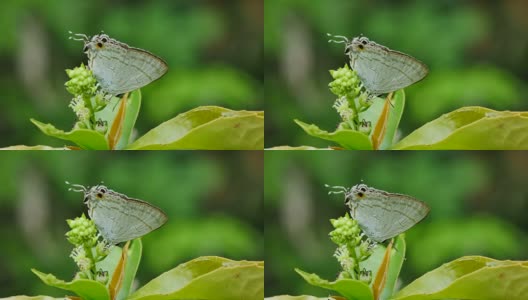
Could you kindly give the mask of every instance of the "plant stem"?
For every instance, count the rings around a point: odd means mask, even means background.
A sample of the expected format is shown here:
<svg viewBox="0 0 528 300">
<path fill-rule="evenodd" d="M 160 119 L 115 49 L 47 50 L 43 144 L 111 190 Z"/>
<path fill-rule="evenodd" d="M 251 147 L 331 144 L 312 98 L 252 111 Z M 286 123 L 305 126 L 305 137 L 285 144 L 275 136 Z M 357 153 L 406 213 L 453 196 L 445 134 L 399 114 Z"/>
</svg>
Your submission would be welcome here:
<svg viewBox="0 0 528 300">
<path fill-rule="evenodd" d="M 354 117 L 353 124 L 348 124 L 354 126 L 353 129 L 355 130 L 359 129 L 357 127 L 359 123 L 359 112 L 356 105 L 355 100 L 355 98 L 350 99 L 348 95 L 347 94 L 346 98 L 350 106 L 354 112 Z"/>
<path fill-rule="evenodd" d="M 92 267 L 90 271 L 87 275 L 88 275 L 90 279 L 94 279 L 94 276 L 92 275 L 96 274 L 96 269 L 95 260 L 93 256 L 92 249 L 93 248 L 83 245 L 86 257 L 92 261 Z"/>
</svg>

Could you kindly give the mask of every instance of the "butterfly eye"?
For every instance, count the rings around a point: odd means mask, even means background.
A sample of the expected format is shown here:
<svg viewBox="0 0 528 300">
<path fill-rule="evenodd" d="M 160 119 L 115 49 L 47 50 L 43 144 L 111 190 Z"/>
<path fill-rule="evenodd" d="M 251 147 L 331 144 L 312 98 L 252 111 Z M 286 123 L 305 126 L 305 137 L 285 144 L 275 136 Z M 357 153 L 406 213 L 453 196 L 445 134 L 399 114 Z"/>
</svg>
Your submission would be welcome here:
<svg viewBox="0 0 528 300">
<path fill-rule="evenodd" d="M 362 198 L 364 196 L 364 192 L 358 192 L 357 195 L 358 197 Z"/>
<path fill-rule="evenodd" d="M 365 193 L 367 190 L 365 187 L 362 187 L 360 188 L 361 192 Z"/>
<path fill-rule="evenodd" d="M 108 41 L 106 37 L 104 37 L 100 40 L 104 43 L 106 43 Z"/>
<path fill-rule="evenodd" d="M 367 45 L 367 41 L 366 40 L 362 40 L 362 44 L 365 45 Z"/>
<path fill-rule="evenodd" d="M 357 46 L 359 47 L 358 48 L 361 50 L 365 49 L 363 48 L 365 47 L 361 44 Z"/>
<path fill-rule="evenodd" d="M 97 43 L 97 48 L 102 48 L 103 46 L 104 45 L 100 42 Z"/>
<path fill-rule="evenodd" d="M 103 196 L 103 194 L 101 193 L 97 193 L 96 196 L 97 198 L 101 199 Z"/>
<path fill-rule="evenodd" d="M 104 194 L 108 191 L 104 188 L 100 188 L 99 192 L 103 194 Z"/>
</svg>

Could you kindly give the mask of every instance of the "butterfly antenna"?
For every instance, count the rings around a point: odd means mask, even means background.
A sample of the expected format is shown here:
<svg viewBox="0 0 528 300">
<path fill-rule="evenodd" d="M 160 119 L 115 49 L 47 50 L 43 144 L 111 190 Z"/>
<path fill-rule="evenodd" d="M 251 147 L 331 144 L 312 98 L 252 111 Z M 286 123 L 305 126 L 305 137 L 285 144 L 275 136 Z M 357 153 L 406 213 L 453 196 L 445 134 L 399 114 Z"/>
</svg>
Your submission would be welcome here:
<svg viewBox="0 0 528 300">
<path fill-rule="evenodd" d="M 86 42 L 90 39 L 89 38 L 86 34 L 73 33 L 72 31 L 67 31 L 71 34 L 70 35 L 69 39 L 77 41 L 81 41 Z"/>
<path fill-rule="evenodd" d="M 349 39 L 345 36 L 337 35 L 333 35 L 329 33 L 327 33 L 327 36 L 331 37 L 333 39 L 328 40 L 328 42 L 338 43 L 342 43 L 346 44 L 349 43 Z"/>
<path fill-rule="evenodd" d="M 331 186 L 327 184 L 325 184 L 325 187 L 332 189 L 336 189 L 336 191 L 329 191 L 328 194 L 345 194 L 349 191 L 348 190 L 346 187 L 342 186 Z"/>
<path fill-rule="evenodd" d="M 85 186 L 78 184 L 73 184 L 67 181 L 64 182 L 68 185 L 70 185 L 70 188 L 68 188 L 68 191 L 81 192 L 87 193 L 87 188 Z"/>
</svg>

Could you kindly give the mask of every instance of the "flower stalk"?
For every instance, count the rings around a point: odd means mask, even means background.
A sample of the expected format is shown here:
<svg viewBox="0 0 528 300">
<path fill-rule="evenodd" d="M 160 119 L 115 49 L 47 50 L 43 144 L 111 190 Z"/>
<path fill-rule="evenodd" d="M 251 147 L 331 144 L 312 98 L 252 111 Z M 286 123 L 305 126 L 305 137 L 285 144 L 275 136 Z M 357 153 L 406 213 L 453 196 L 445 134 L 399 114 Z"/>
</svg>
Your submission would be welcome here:
<svg viewBox="0 0 528 300">
<path fill-rule="evenodd" d="M 75 275 L 78 278 L 103 280 L 104 278 L 108 279 L 108 276 L 101 273 L 101 271 L 96 270 L 96 263 L 102 261 L 109 253 L 109 245 L 104 242 L 98 240 L 98 232 L 94 222 L 83 215 L 72 220 L 66 220 L 71 230 L 66 233 L 67 239 L 74 247 L 70 255 L 77 265 L 80 271 Z"/>
<path fill-rule="evenodd" d="M 345 64 L 345 66 L 336 70 L 330 70 L 330 73 L 334 80 L 329 83 L 330 91 L 338 97 L 333 105 L 343 121 L 339 124 L 338 128 L 343 129 L 359 130 L 367 134 L 370 133 L 371 127 L 365 130 L 365 121 L 359 119 L 359 114 L 365 111 L 370 107 L 372 103 L 369 99 L 368 93 L 362 91 L 363 87 L 357 73 L 349 68 L 349 66 Z"/>
<path fill-rule="evenodd" d="M 364 235 L 362 233 L 357 221 L 351 218 L 347 212 L 344 217 L 329 220 L 334 228 L 334 230 L 329 233 L 330 239 L 338 246 L 334 254 L 342 268 L 342 270 L 337 278 L 348 278 L 365 281 L 365 282 L 370 283 L 371 279 L 371 273 L 368 271 L 360 269 L 360 262 L 364 261 L 369 258 L 372 253 L 373 245 L 369 239 L 363 239 Z"/>
</svg>

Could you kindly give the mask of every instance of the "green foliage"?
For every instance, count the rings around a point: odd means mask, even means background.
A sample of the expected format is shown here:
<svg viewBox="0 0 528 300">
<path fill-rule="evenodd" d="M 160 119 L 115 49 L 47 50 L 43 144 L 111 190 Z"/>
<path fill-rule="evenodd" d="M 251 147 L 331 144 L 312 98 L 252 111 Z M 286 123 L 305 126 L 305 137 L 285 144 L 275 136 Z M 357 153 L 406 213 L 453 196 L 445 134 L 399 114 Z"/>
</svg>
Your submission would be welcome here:
<svg viewBox="0 0 528 300">
<path fill-rule="evenodd" d="M 479 256 L 466 256 L 445 264 L 438 268 L 429 272 L 395 293 L 396 282 L 405 259 L 406 244 L 403 235 L 399 235 L 391 251 L 389 265 L 383 283 L 381 295 L 375 299 L 384 300 L 390 299 L 397 300 L 419 300 L 447 298 L 474 299 L 524 299 L 528 274 L 528 261 L 501 261 Z M 370 285 L 362 280 L 352 277 L 352 279 L 340 276 L 332 282 L 322 279 L 317 274 L 311 274 L 295 269 L 309 284 L 334 291 L 350 300 L 374 300 L 377 281 L 373 281 Z M 359 266 L 371 274 L 375 278 L 380 276 L 379 272 L 386 272 L 381 267 L 385 258 L 384 254 L 387 249 L 383 246 L 378 246 L 370 257 L 366 260 L 359 259 Z M 331 234 L 334 243 L 335 231 L 344 231 L 335 225 L 337 229 Z M 289 299 L 278 296 L 270 299 Z M 339 234 L 339 241 L 343 241 L 342 234 Z M 335 254 L 338 259 L 341 255 Z"/>
<path fill-rule="evenodd" d="M 449 262 L 419 278 L 404 288 L 394 296 L 393 300 L 421 300 L 445 298 L 476 299 L 511 299 L 516 300 L 524 299 L 526 295 L 526 283 L 528 279 L 528 267 L 527 262 L 511 261 L 501 261 L 479 256 L 468 256 Z"/>
<path fill-rule="evenodd" d="M 201 257 L 181 265 L 163 274 L 136 291 L 131 295 L 133 281 L 137 272 L 142 254 L 142 246 L 141 239 L 134 240 L 123 248 L 113 247 L 110 254 L 95 260 L 95 264 L 78 263 L 81 261 L 94 260 L 93 252 L 98 253 L 97 249 L 106 247 L 95 246 L 96 232 L 94 223 L 83 216 L 74 220 L 68 220 L 71 230 L 66 234 L 69 241 L 73 243 L 75 247 L 71 256 L 78 264 L 80 271 L 72 281 L 68 282 L 57 279 L 53 274 L 45 274 L 36 270 L 32 270 L 45 284 L 74 293 L 83 299 L 92 300 L 157 299 L 161 298 L 174 299 L 259 299 L 263 297 L 264 291 L 263 283 L 264 269 L 264 262 L 240 261 L 235 261 L 219 257 Z M 94 272 L 105 274 L 106 279 L 103 283 L 96 277 Z"/>
<path fill-rule="evenodd" d="M 444 115 L 426 124 L 398 142 L 394 144 L 395 137 L 403 112 L 405 96 L 402 90 L 395 93 L 394 99 L 389 110 L 384 110 L 382 98 L 375 98 L 372 105 L 363 112 L 356 110 L 352 104 L 350 113 L 345 118 L 338 108 L 343 121 L 334 132 L 327 132 L 312 124 L 307 124 L 298 120 L 294 120 L 305 132 L 314 137 L 335 142 L 345 149 L 364 150 L 376 149 L 375 144 L 375 138 L 381 136 L 382 142 L 379 149 L 410 150 L 421 150 L 460 149 L 464 150 L 489 149 L 523 149 L 528 148 L 524 132 L 528 132 L 528 116 L 527 112 L 496 111 L 481 107 L 464 107 Z M 361 123 L 368 124 L 375 124 L 374 129 L 369 128 L 367 132 L 357 125 Z M 338 89 L 335 84 L 339 79 L 331 83 L 333 90 Z M 339 87 L 340 91 L 346 91 L 344 87 Z M 350 101 L 343 103 L 354 103 Z M 378 128 L 382 128 L 381 133 Z"/>
<path fill-rule="evenodd" d="M 107 141 L 104 135 L 94 130 L 84 129 L 74 129 L 68 132 L 55 128 L 52 124 L 45 124 L 31 118 L 31 122 L 35 124 L 44 134 L 64 140 L 72 141 L 78 146 L 83 149 L 92 150 L 108 150 L 109 146 Z M 28 147 L 34 150 L 45 149 L 47 146 L 11 146 L 14 147 Z"/>
<path fill-rule="evenodd" d="M 315 274 L 309 274 L 298 269 L 294 270 L 303 277 L 309 284 L 334 291 L 348 299 L 359 300 L 374 300 L 373 287 L 376 283 L 373 279 L 370 283 L 358 278 L 347 278 L 340 276 L 334 281 L 330 282 L 321 278 Z M 383 286 L 380 300 L 390 299 L 393 294 L 397 279 L 404 261 L 406 247 L 403 235 L 399 235 L 391 250 L 388 270 L 386 270 L 386 280 Z M 377 277 L 387 249 L 384 245 L 377 245 L 372 254 L 367 259 L 359 259 L 359 268 L 365 272 L 369 272 L 372 278 Z M 339 257 L 337 254 L 333 256 Z"/>
<path fill-rule="evenodd" d="M 266 279 L 266 297 L 283 294 L 327 297 L 331 293 L 308 285 L 292 270 L 297 267 L 331 281 L 337 277 L 341 267 L 329 255 L 335 248 L 326 236 L 331 230 L 327 220 L 344 214 L 343 198 L 326 195 L 329 189 L 323 188 L 324 184 L 350 186 L 362 182 L 388 190 L 411 195 L 427 203 L 432 208 L 429 216 L 406 233 L 406 258 L 399 277 L 401 286 L 405 286 L 417 278 L 445 263 L 469 255 L 481 255 L 500 260 L 526 260 L 524 252 L 527 240 L 524 208 L 527 197 L 526 188 L 525 155 L 521 152 L 440 151 L 397 152 L 303 151 L 266 151 L 265 156 L 265 219 L 282 221 L 266 221 L 266 241 L 273 240 L 266 248 L 266 260 L 268 264 Z"/>
<path fill-rule="evenodd" d="M 169 2 L 117 3 L 110 5 L 101 2 L 77 3 L 61 0 L 48 3 L 32 0 L 19 2 L 7 0 L 3 2 L 0 12 L 0 26 L 6 34 L 0 38 L 0 54 L 2 58 L 13 63 L 0 71 L 0 89 L 4 91 L 0 113 L 2 131 L 4 138 L 1 147 L 12 145 L 49 145 L 55 147 L 62 147 L 65 141 L 47 139 L 26 120 L 31 118 L 48 123 L 67 132 L 76 121 L 72 115 L 66 113 L 68 94 L 63 85 L 67 79 L 64 69 L 80 65 L 81 60 L 86 66 L 86 56 L 81 42 L 68 40 L 68 30 L 93 36 L 103 30 L 112 37 L 131 46 L 145 49 L 163 58 L 169 66 L 169 71 L 164 77 L 152 84 L 141 89 L 143 102 L 141 115 L 134 128 L 140 135 L 183 112 L 202 106 L 218 106 L 236 110 L 262 110 L 264 101 L 262 87 L 262 43 L 263 29 L 258 7 L 235 2 L 220 6 L 207 2 Z"/>
<path fill-rule="evenodd" d="M 425 272 L 449 260 L 462 254 L 467 255 L 471 255 L 477 253 L 486 255 L 497 258 L 505 258 L 518 257 L 523 251 L 523 247 L 519 240 L 523 236 L 516 228 L 507 222 L 490 215 L 477 215 L 470 218 L 447 221 L 447 220 L 435 222 L 430 224 L 424 224 L 409 234 L 411 238 L 419 236 L 421 243 L 417 243 L 409 245 L 408 265 L 420 273 Z M 433 250 L 436 255 L 433 257 L 421 255 L 423 253 L 431 253 Z M 472 237 L 468 240 L 466 237 Z"/>
<path fill-rule="evenodd" d="M 367 124 L 371 124 L 366 132 L 361 127 L 350 130 L 350 126 L 339 126 L 335 131 L 330 133 L 317 127 L 317 125 L 304 123 L 298 120 L 294 120 L 304 131 L 310 135 L 318 138 L 335 142 L 345 149 L 350 150 L 374 150 L 373 137 L 379 137 L 383 140 L 380 145 L 380 149 L 387 149 L 392 146 L 403 111 L 405 103 L 405 95 L 402 89 L 394 93 L 394 97 L 390 101 L 390 106 L 386 112 L 384 110 L 387 100 L 379 98 L 374 98 L 367 108 L 363 111 L 358 112 L 353 122 L 345 121 L 343 123 Z M 384 128 L 382 133 L 375 130 L 378 124 Z M 384 113 L 388 113 L 387 119 L 381 117 Z"/>
<path fill-rule="evenodd" d="M 14 296 L 10 297 L 7 297 L 2 299 L 17 300 L 52 300 L 59 299 L 63 300 L 66 298 L 55 298 L 47 296 L 32 296 L 34 297 L 26 296 Z"/>
<path fill-rule="evenodd" d="M 83 279 L 78 279 L 68 282 L 58 279 L 54 275 L 50 274 L 45 274 L 36 270 L 32 269 L 32 272 L 36 274 L 45 284 L 61 289 L 68 291 L 73 292 L 80 297 L 84 299 L 91 300 L 110 300 L 109 292 L 108 291 L 104 284 L 93 280 Z"/>
<path fill-rule="evenodd" d="M 409 114 L 415 120 L 414 123 L 422 124 L 427 122 L 450 110 L 465 106 L 473 106 L 478 105 L 483 102 L 497 110 L 510 110 L 519 106 L 518 99 L 522 97 L 522 83 L 511 73 L 493 66 L 477 64 L 478 65 L 463 68 L 448 70 L 439 69 L 434 71 L 429 74 L 423 84 L 426 87 L 413 89 L 413 95 L 417 101 L 413 101 L 409 102 Z"/>
<path fill-rule="evenodd" d="M 157 269 L 164 269 L 170 267 L 172 262 L 177 261 L 181 261 L 189 257 L 194 257 L 198 255 L 206 255 L 210 253 L 223 253 L 227 257 L 247 257 L 260 250 L 260 244 L 254 238 L 260 234 L 258 230 L 253 230 L 243 223 L 224 216 L 212 216 L 206 219 L 200 218 L 194 218 L 190 220 L 172 220 L 165 226 L 169 229 L 165 234 L 161 233 L 157 238 L 149 241 L 152 247 L 158 250 L 152 252 L 146 253 L 144 259 L 151 264 Z M 162 246 L 167 245 L 177 245 L 178 251 L 174 251 L 172 248 Z M 208 237 L 205 239 L 196 239 L 196 236 L 203 236 Z"/>
<path fill-rule="evenodd" d="M 240 261 L 234 261 L 219 257 L 201 257 L 183 264 L 161 275 L 145 285 L 130 296 L 129 300 L 164 299 L 237 299 L 241 300 L 246 299 L 262 299 L 264 295 L 263 279 L 264 275 L 264 266 L 263 262 Z"/>
<path fill-rule="evenodd" d="M 202 149 L 262 149 L 264 144 L 264 112 L 234 111 L 219 107 L 200 107 L 179 115 L 153 129 L 132 143 L 132 134 L 141 105 L 141 94 L 139 90 L 133 91 L 130 96 L 126 95 L 121 99 L 113 97 L 108 101 L 102 100 L 104 96 L 96 91 L 96 82 L 91 72 L 82 66 L 73 70 L 67 70 L 69 75 L 72 79 L 66 83 L 68 91 L 75 95 L 70 105 L 78 116 L 78 122 L 69 133 L 55 128 L 52 124 L 44 124 L 38 121 L 30 119 L 46 135 L 73 142 L 82 149 L 101 150 L 115 149 L 142 150 Z"/>
<path fill-rule="evenodd" d="M 382 296 L 381 299 L 405 300 L 452 299 L 510 299 L 519 300 L 524 299 L 528 274 L 528 267 L 526 262 L 508 261 L 499 261 L 479 256 L 467 256 L 448 263 L 426 274 L 405 287 L 393 296 Z M 349 280 L 343 280 L 330 283 L 320 279 L 316 276 L 300 272 L 303 277 L 312 284 L 338 291 L 348 299 L 359 300 L 369 300 L 373 299 L 368 286 Z M 274 296 L 266 300 L 293 300 L 324 299 L 310 296 Z"/>
<path fill-rule="evenodd" d="M 262 149 L 264 142 L 264 112 L 242 111 L 234 111 L 219 107 L 199 107 L 188 112 L 181 114 L 174 118 L 163 123 L 150 131 L 125 148 L 131 150 L 155 150 L 188 149 Z"/>
<path fill-rule="evenodd" d="M 170 218 L 166 225 L 142 238 L 143 248 L 140 268 L 134 280 L 141 286 L 162 273 L 196 257 L 214 255 L 226 257 L 235 260 L 262 260 L 263 251 L 262 216 L 262 194 L 254 191 L 262 191 L 262 153 L 250 151 L 236 152 L 225 151 L 129 152 L 121 154 L 107 151 L 95 152 L 80 151 L 50 152 L 35 152 L 28 156 L 27 152 L 11 151 L 0 154 L 0 179 L 4 182 L 0 194 L 0 205 L 8 217 L 2 219 L 1 235 L 10 237 L 3 245 L 3 255 L 9 259 L 3 260 L 2 287 L 1 296 L 16 295 L 48 295 L 60 298 L 69 293 L 45 285 L 28 269 L 32 267 L 45 273 L 51 273 L 69 283 L 77 272 L 75 262 L 68 258 L 72 247 L 63 235 L 68 229 L 64 219 L 79 216 L 86 211 L 81 194 L 68 192 L 64 180 L 91 185 L 102 182 L 130 196 L 148 201 L 163 209 Z M 118 258 L 120 253 L 110 253 Z M 112 269 L 114 265 L 100 268 Z"/>
<path fill-rule="evenodd" d="M 339 279 L 333 282 L 329 282 L 320 278 L 314 274 L 309 274 L 302 271 L 296 269 L 296 272 L 300 274 L 306 281 L 312 285 L 331 290 L 335 291 L 346 297 L 347 299 L 356 300 L 373 300 L 372 292 L 369 286 L 365 283 L 357 280 L 347 279 Z"/>
<path fill-rule="evenodd" d="M 323 139 L 332 141 L 338 143 L 342 147 L 346 149 L 367 150 L 373 150 L 372 144 L 370 140 L 367 135 L 361 132 L 348 129 L 338 129 L 333 132 L 329 132 L 322 130 L 313 124 L 307 124 L 297 120 L 294 121 L 307 133 L 312 136 Z M 300 146 L 294 148 L 299 151 L 301 147 L 309 147 L 310 146 Z"/>
<path fill-rule="evenodd" d="M 522 11 L 526 6 L 515 7 L 507 3 L 478 5 L 474 3 L 444 0 L 434 1 L 377 2 L 332 0 L 303 2 L 295 0 L 266 1 L 264 18 L 265 30 L 264 38 L 266 91 L 266 110 L 274 112 L 274 116 L 266 122 L 266 147 L 308 145 L 317 148 L 324 148 L 333 144 L 326 141 L 311 139 L 290 122 L 294 119 L 299 119 L 325 130 L 338 127 L 340 121 L 332 111 L 330 93 L 325 84 L 328 80 L 327 70 L 348 63 L 349 59 L 343 53 L 344 45 L 329 44 L 326 33 L 342 35 L 351 38 L 362 34 L 379 43 L 411 55 L 429 65 L 430 73 L 424 80 L 405 89 L 407 110 L 398 127 L 398 136 L 404 137 L 424 124 L 458 108 L 475 106 L 486 107 L 498 111 L 528 111 L 528 105 L 524 95 L 527 86 L 526 63 L 522 42 L 515 37 L 528 34 L 528 27 L 522 25 L 515 11 Z M 398 35 L 394 30 L 394 20 L 398 21 Z M 507 28 L 495 24 L 510 24 Z"/>
<path fill-rule="evenodd" d="M 135 239 L 127 251 L 127 258 L 121 285 L 115 300 L 132 299 L 136 300 L 145 299 L 230 299 L 261 299 L 264 293 L 263 284 L 264 266 L 262 262 L 240 261 L 235 261 L 219 257 L 202 257 L 192 260 L 164 273 L 130 295 L 132 284 L 139 265 L 142 251 L 141 239 Z M 54 275 L 32 270 L 42 281 L 48 285 L 68 291 L 73 292 L 84 299 L 91 300 L 100 300 L 111 299 L 107 286 L 95 280 L 81 279 L 75 279 L 71 282 L 67 282 L 57 279 Z M 109 255 L 106 261 L 101 262 L 98 266 L 109 273 L 111 279 L 121 258 L 121 251 L 114 251 L 113 255 Z"/>
<path fill-rule="evenodd" d="M 298 120 L 294 120 L 306 133 L 312 136 L 337 143 L 345 149 L 356 150 L 388 149 L 401 150 L 432 150 L 449 149 L 454 150 L 499 149 L 528 149 L 524 132 L 528 132 L 528 116 L 527 112 L 496 111 L 482 107 L 464 107 L 444 115 L 422 126 L 395 144 L 395 138 L 405 104 L 405 95 L 402 90 L 396 92 L 390 108 L 383 105 L 384 100 L 378 98 L 372 99 L 372 104 L 361 100 L 363 95 L 359 93 L 360 87 L 354 72 L 346 67 L 330 72 L 335 80 L 329 84 L 331 90 L 339 97 L 334 105 L 343 120 L 334 132 L 328 132 L 321 129 L 315 124 L 307 124 Z M 392 99 L 391 93 L 386 100 Z M 377 140 L 383 140 L 378 145 Z"/>
<path fill-rule="evenodd" d="M 450 149 L 463 149 L 467 150 L 484 149 L 498 149 L 507 150 L 528 148 L 528 140 L 526 137 L 528 130 L 528 112 L 512 112 L 508 111 L 500 112 L 481 107 L 465 107 L 444 115 L 439 118 L 428 123 L 421 127 L 392 147 L 395 149 L 401 150 Z"/>
<path fill-rule="evenodd" d="M 332 300 L 335 298 L 327 297 L 322 298 L 311 296 L 295 296 L 283 295 L 279 295 L 281 296 L 267 297 L 266 296 L 265 300 Z M 24 300 L 26 299 L 22 299 L 20 300 Z M 34 300 L 38 300 L 40 299 L 36 299 Z"/>
</svg>

